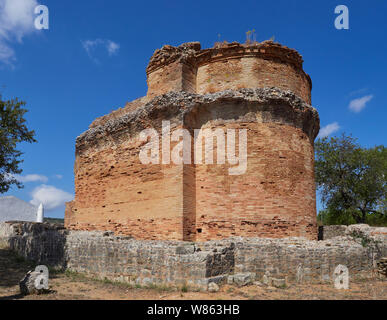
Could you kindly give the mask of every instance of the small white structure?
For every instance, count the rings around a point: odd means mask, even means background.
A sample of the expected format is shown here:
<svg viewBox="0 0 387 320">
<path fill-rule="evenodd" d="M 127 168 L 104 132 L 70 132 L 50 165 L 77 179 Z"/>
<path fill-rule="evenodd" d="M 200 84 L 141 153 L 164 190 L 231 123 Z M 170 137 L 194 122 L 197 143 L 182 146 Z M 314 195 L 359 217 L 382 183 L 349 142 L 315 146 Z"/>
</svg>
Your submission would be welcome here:
<svg viewBox="0 0 387 320">
<path fill-rule="evenodd" d="M 38 208 L 37 213 L 36 223 L 37 222 L 42 223 L 44 218 L 44 215 L 43 204 L 41 203 Z"/>
<path fill-rule="evenodd" d="M 17 198 L 13 196 L 6 196 L 4 197 L 0 197 L 0 222 L 11 221 L 22 221 L 39 222 L 43 222 L 44 212 L 42 203 L 39 207 L 37 207 L 27 202 Z"/>
</svg>

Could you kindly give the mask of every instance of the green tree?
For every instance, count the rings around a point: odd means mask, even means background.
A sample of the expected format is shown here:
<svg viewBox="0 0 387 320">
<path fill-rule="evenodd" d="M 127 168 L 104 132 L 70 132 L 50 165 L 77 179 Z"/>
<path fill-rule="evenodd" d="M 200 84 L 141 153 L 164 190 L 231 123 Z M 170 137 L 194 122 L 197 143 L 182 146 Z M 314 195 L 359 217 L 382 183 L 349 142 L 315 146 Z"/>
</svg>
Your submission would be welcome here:
<svg viewBox="0 0 387 320">
<path fill-rule="evenodd" d="M 318 215 L 317 218 L 319 225 L 346 225 L 355 224 L 356 222 L 353 217 L 348 211 L 340 212 L 335 211 L 331 209 L 324 209 L 326 210 L 321 210 Z"/>
<path fill-rule="evenodd" d="M 23 187 L 21 183 L 15 179 L 15 174 L 19 174 L 23 171 L 18 166 L 23 162 L 20 158 L 23 153 L 17 149 L 17 145 L 21 142 L 37 142 L 34 138 L 35 132 L 28 130 L 24 116 L 27 110 L 22 108 L 26 103 L 17 99 L 3 100 L 0 94 L 0 193 L 7 192 L 12 185 L 16 185 L 19 189 Z"/>
<path fill-rule="evenodd" d="M 336 137 L 319 139 L 315 144 L 315 153 L 316 159 L 315 163 L 316 185 L 321 194 L 322 201 L 326 207 L 320 218 L 330 224 L 334 221 L 346 224 L 354 223 L 367 223 L 367 221 L 386 221 L 386 196 L 387 192 L 386 188 L 387 172 L 387 149 L 383 146 L 377 146 L 373 148 L 366 149 L 359 146 L 354 138 L 344 134 L 340 137 Z"/>
</svg>

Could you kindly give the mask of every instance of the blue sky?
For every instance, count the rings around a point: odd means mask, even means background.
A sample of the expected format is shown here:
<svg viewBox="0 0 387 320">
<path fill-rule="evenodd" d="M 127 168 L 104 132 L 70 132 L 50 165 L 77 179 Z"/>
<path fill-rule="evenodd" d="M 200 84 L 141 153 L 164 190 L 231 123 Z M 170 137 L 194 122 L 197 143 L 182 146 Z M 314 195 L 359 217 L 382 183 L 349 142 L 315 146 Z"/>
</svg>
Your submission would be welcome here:
<svg viewBox="0 0 387 320">
<path fill-rule="evenodd" d="M 386 61 L 387 1 L 305 1 L 301 0 L 241 1 L 202 1 L 162 0 L 157 1 L 97 0 L 42 0 L 38 3 L 49 7 L 49 30 L 36 30 L 33 26 L 33 8 L 38 4 L 36 0 L 0 0 L 0 91 L 4 98 L 19 97 L 27 102 L 29 127 L 35 130 L 38 143 L 20 145 L 24 155 L 22 179 L 26 187 L 21 190 L 14 188 L 7 193 L 28 201 L 46 201 L 46 216 L 64 217 L 63 202 L 74 194 L 73 168 L 76 137 L 86 130 L 94 119 L 124 105 L 128 101 L 145 95 L 147 90 L 145 68 L 154 50 L 166 44 L 176 45 L 190 41 L 200 41 L 203 48 L 212 47 L 219 37 L 223 40 L 245 42 L 247 30 L 255 29 L 258 42 L 275 36 L 275 40 L 289 47 L 297 49 L 304 57 L 304 68 L 313 80 L 312 103 L 319 112 L 324 134 L 352 133 L 364 147 L 385 144 L 386 138 L 387 65 Z M 334 26 L 335 6 L 345 4 L 349 9 L 349 30 L 337 30 Z M 12 2 L 12 10 L 5 9 Z"/>
</svg>

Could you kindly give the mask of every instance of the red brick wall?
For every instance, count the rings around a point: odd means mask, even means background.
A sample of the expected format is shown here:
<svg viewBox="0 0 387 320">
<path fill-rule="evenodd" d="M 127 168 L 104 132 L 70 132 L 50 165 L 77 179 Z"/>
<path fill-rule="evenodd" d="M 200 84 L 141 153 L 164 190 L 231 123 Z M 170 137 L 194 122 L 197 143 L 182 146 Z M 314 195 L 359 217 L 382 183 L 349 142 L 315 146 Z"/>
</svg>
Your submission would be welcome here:
<svg viewBox="0 0 387 320">
<path fill-rule="evenodd" d="M 118 144 L 109 144 L 96 148 L 92 148 L 77 156 L 75 168 L 75 199 L 68 210 L 72 212 L 67 214 L 70 219 L 66 219 L 66 226 L 72 229 L 89 230 L 113 230 L 120 234 L 128 234 L 140 239 L 177 239 L 182 240 L 183 236 L 182 206 L 183 202 L 182 167 L 172 164 L 168 165 L 154 164 L 145 165 L 140 162 L 139 155 L 141 143 L 137 137 L 133 137 Z"/>
<path fill-rule="evenodd" d="M 170 46 L 157 50 L 148 67 L 148 95 L 131 107 L 98 120 L 81 140 L 77 140 L 75 169 L 75 200 L 67 205 L 65 223 L 68 228 L 90 230 L 111 230 L 140 239 L 162 239 L 200 241 L 236 236 L 277 238 L 292 236 L 301 236 L 311 239 L 317 239 L 314 175 L 313 141 L 318 132 L 318 113 L 302 101 L 287 92 L 271 89 L 275 95 L 252 98 L 253 93 L 242 90 L 234 95 L 228 93 L 223 97 L 179 94 L 175 96 L 150 99 L 171 91 L 183 91 L 202 94 L 232 89 L 269 87 L 274 86 L 284 90 L 290 90 L 310 104 L 311 81 L 302 69 L 302 57 L 294 50 L 270 42 L 251 47 L 234 44 L 218 49 L 200 50 L 200 45 L 195 43 L 178 49 Z M 142 165 L 138 156 L 142 143 L 139 139 L 140 130 L 150 127 L 158 128 L 159 134 L 162 120 L 169 118 L 173 120 L 175 128 L 185 127 L 191 130 L 200 128 L 247 129 L 248 145 L 248 157 L 247 172 L 241 175 L 228 175 L 228 165 L 180 165 L 170 164 Z M 266 89 L 259 91 L 261 95 L 270 95 Z M 148 102 L 143 111 L 137 108 Z"/>
<path fill-rule="evenodd" d="M 252 88 L 277 87 L 284 90 L 291 90 L 309 104 L 311 103 L 311 89 L 309 81 L 303 71 L 297 68 L 293 65 L 274 60 L 264 59 L 258 56 L 251 56 L 247 57 L 228 58 L 206 62 L 206 64 L 199 66 L 197 76 L 197 93 L 201 94 L 210 93 L 231 89 Z"/>
<path fill-rule="evenodd" d="M 147 81 L 148 85 L 147 99 L 157 96 L 172 91 L 183 91 L 201 94 L 210 93 L 231 89 L 275 87 L 285 90 L 291 90 L 309 104 L 311 103 L 311 79 L 303 70 L 302 66 L 303 62 L 302 58 L 297 51 L 272 42 L 266 42 L 246 47 L 240 44 L 230 44 L 220 48 L 184 52 L 185 50 L 169 46 L 164 50 L 157 50 L 158 54 L 164 52 L 164 58 L 155 62 L 152 57 L 147 69 L 148 75 Z M 185 55 L 190 58 L 184 59 Z"/>
<path fill-rule="evenodd" d="M 195 240 L 200 241 L 223 238 L 233 236 L 279 238 L 293 236 L 301 236 L 311 239 L 317 239 L 314 175 L 313 166 L 313 148 L 306 134 L 299 129 L 286 125 L 262 123 L 246 123 L 236 125 L 232 123 L 221 128 L 248 128 L 248 159 L 247 172 L 243 175 L 228 175 L 229 165 L 204 165 L 196 166 L 196 210 L 197 214 L 196 227 L 198 232 Z"/>
<path fill-rule="evenodd" d="M 170 91 L 177 91 L 196 92 L 196 68 L 188 64 L 182 63 L 177 61 L 161 67 L 149 73 L 147 79 L 148 87 L 147 98 L 150 99 L 154 98 L 156 96 L 164 94 Z"/>
<path fill-rule="evenodd" d="M 124 131 L 103 137 L 93 145 L 89 144 L 86 148 L 78 146 L 75 168 L 76 198 L 68 205 L 66 213 L 66 226 L 72 229 L 96 230 L 111 230 L 140 239 L 162 239 L 200 241 L 237 236 L 278 238 L 292 236 L 301 236 L 311 239 L 317 239 L 313 154 L 313 143 L 299 117 L 304 117 L 303 113 L 296 113 L 291 107 L 284 105 L 262 105 L 257 102 L 222 102 L 200 105 L 186 114 L 183 120 L 192 133 L 192 129 L 208 128 L 214 131 L 216 128 L 236 130 L 236 150 L 238 150 L 239 129 L 247 129 L 247 171 L 241 175 L 229 175 L 229 164 L 189 164 L 184 165 L 168 164 L 141 164 L 139 157 L 140 148 L 143 144 L 137 135 L 127 135 Z M 162 118 L 152 119 L 153 127 L 157 128 L 161 139 L 160 129 Z M 178 116 L 173 119 L 175 129 L 182 127 Z M 216 163 L 217 143 L 214 139 L 214 159 Z M 171 150 L 177 144 L 171 142 Z"/>
</svg>

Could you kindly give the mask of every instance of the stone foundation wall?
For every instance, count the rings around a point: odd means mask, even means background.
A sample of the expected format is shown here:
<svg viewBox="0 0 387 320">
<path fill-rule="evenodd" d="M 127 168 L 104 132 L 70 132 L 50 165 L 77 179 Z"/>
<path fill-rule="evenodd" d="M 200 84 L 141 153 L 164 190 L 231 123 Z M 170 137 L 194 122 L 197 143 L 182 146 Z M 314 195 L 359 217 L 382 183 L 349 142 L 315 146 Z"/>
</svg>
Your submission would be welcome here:
<svg viewBox="0 0 387 320">
<path fill-rule="evenodd" d="M 322 241 L 312 241 L 300 238 L 272 239 L 233 238 L 193 243 L 178 241 L 158 241 L 136 240 L 126 237 L 114 236 L 112 232 L 94 232 L 68 230 L 51 225 L 32 223 L 0 223 L 0 241 L 8 243 L 11 248 L 24 257 L 37 263 L 60 267 L 73 271 L 86 273 L 95 277 L 144 285 L 154 284 L 181 285 L 185 284 L 205 289 L 210 282 L 226 282 L 229 275 L 248 273 L 258 280 L 267 272 L 276 277 L 287 277 L 289 281 L 332 281 L 332 274 L 338 264 L 347 265 L 352 278 L 365 274 L 369 275 L 381 258 L 387 256 L 387 228 L 352 227 L 349 232 L 356 230 L 379 241 L 377 248 L 370 246 L 364 247 L 359 240 L 348 236 Z"/>
</svg>

